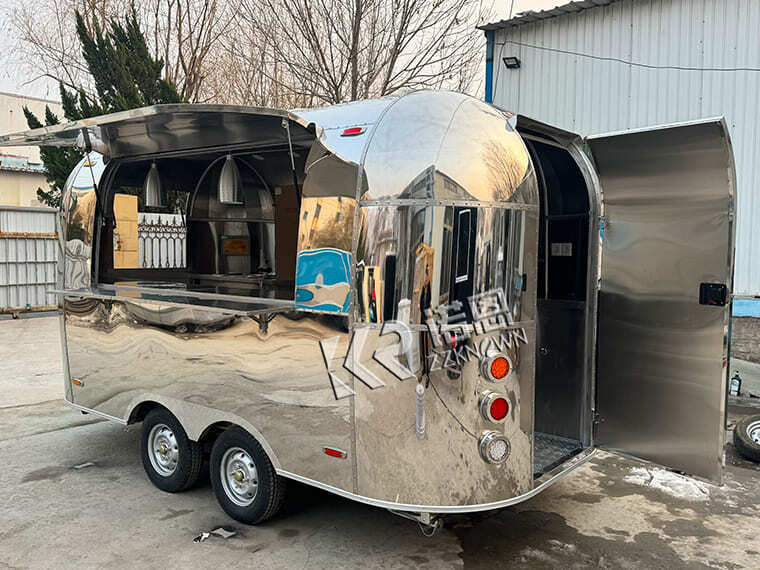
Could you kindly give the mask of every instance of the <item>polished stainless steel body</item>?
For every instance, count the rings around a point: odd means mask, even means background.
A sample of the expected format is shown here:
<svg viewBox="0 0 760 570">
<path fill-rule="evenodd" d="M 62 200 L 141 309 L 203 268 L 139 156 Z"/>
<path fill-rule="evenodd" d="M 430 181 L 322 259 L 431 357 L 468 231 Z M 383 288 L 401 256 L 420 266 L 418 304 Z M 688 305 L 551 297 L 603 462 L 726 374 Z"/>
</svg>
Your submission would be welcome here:
<svg viewBox="0 0 760 570">
<path fill-rule="evenodd" d="M 623 147 L 592 142 L 593 157 L 580 137 L 510 114 L 461 94 L 420 92 L 409 95 L 321 109 L 290 112 L 219 106 L 159 106 L 27 133 L 26 143 L 70 144 L 84 128 L 107 162 L 95 154 L 69 178 L 61 212 L 59 281 L 66 374 L 66 398 L 72 405 L 126 423 L 140 420 L 149 405 L 163 405 L 179 419 L 191 439 L 202 440 L 217 426 L 240 425 L 261 443 L 279 474 L 368 503 L 398 510 L 439 513 L 484 510 L 523 501 L 589 458 L 594 448 L 595 411 L 605 419 L 598 438 L 609 446 L 716 479 L 726 375 L 719 369 L 727 349 L 727 308 L 702 305 L 696 313 L 692 278 L 731 285 L 731 156 L 722 122 L 712 122 L 674 160 L 681 132 L 657 139 L 657 146 L 625 136 Z M 206 289 L 193 288 L 192 272 L 158 285 L 138 271 L 120 273 L 106 251 L 114 241 L 108 215 L 118 174 L 140 160 L 167 160 L 205 153 L 210 156 L 188 211 L 188 229 L 207 223 L 212 236 L 231 234 L 227 210 L 214 213 L 203 197 L 203 179 L 225 152 L 251 161 L 288 147 L 299 203 L 291 232 L 296 232 L 295 294 L 264 284 L 279 268 L 259 279 L 258 296 L 224 288 L 234 275 L 203 277 Z M 455 367 L 440 366 L 446 353 L 429 331 L 429 311 L 496 290 L 501 291 L 509 318 L 501 327 L 453 338 Z M 572 415 L 552 403 L 536 418 L 536 393 L 561 393 L 563 370 L 536 376 L 536 358 L 552 358 L 551 345 L 537 345 L 537 327 L 568 307 L 577 331 Z M 584 205 L 574 214 L 551 213 L 562 192 L 561 163 L 574 170 Z M 572 255 L 577 255 L 575 289 L 560 299 L 549 283 Z M 507 439 L 509 457 L 502 464 L 484 461 L 479 450 L 494 434 Z M 679 407 L 679 394 L 717 423 L 686 435 L 688 411 Z M 680 223 L 684 193 L 658 201 L 683 171 L 700 164 L 678 188 L 699 201 Z M 480 361 L 495 353 L 506 355 L 511 371 L 504 379 L 487 379 Z M 506 396 L 510 410 L 504 421 L 491 421 L 482 404 L 495 391 Z M 217 275 L 228 260 L 226 244 L 204 261 Z M 264 173 L 260 184 L 279 188 L 291 183 L 284 173 Z M 336 276 L 330 284 L 309 270 L 317 256 Z M 539 465 L 538 439 L 564 450 Z M 241 214 L 246 223 L 272 223 L 262 201 L 258 212 Z M 639 377 L 646 394 L 639 401 L 659 419 L 654 423 L 634 404 Z M 667 245 L 659 275 L 644 262 Z M 634 171 L 621 167 L 634 148 L 643 154 Z M 711 268 L 697 272 L 700 248 L 709 248 Z M 571 217 L 578 231 L 562 242 L 556 237 Z M 393 370 L 372 355 L 390 354 L 401 367 Z M 683 268 L 678 253 L 689 250 L 689 263 Z M 645 324 L 622 320 L 633 311 Z M 620 347 L 626 337 L 635 339 L 630 351 Z M 18 144 L 22 137 L 9 135 L 4 142 Z M 602 190 L 610 194 L 603 213 Z M 601 302 L 596 309 L 601 270 Z"/>
<path fill-rule="evenodd" d="M 709 121 L 666 128 L 591 138 L 590 142 L 605 194 L 604 250 L 599 301 L 598 407 L 600 412 L 598 443 L 719 482 L 724 460 L 726 400 L 729 350 L 730 303 L 725 307 L 699 303 L 700 283 L 732 284 L 733 262 L 735 184 L 730 143 L 723 121 Z"/>
</svg>

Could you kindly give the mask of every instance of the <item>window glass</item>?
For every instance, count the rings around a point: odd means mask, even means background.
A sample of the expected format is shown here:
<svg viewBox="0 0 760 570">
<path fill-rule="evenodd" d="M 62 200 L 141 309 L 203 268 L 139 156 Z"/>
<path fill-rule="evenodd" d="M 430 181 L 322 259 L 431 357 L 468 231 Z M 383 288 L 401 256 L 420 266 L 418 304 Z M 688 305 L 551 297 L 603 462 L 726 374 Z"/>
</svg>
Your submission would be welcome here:
<svg viewBox="0 0 760 570">
<path fill-rule="evenodd" d="M 470 209 L 458 212 L 458 220 L 456 248 L 455 254 L 456 260 L 456 282 L 460 283 L 468 280 L 469 276 L 470 248 L 471 236 L 471 212 Z"/>
</svg>

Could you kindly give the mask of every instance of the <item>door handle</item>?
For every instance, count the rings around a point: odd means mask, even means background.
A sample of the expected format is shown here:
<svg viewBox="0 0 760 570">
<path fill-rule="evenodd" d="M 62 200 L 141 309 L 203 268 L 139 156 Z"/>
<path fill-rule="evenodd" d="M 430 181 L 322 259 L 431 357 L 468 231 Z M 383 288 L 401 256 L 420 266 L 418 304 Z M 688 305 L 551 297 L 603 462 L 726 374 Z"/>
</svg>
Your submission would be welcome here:
<svg viewBox="0 0 760 570">
<path fill-rule="evenodd" d="M 728 289 L 726 285 L 722 283 L 701 283 L 699 291 L 699 302 L 701 305 L 724 306 L 728 303 Z"/>
</svg>

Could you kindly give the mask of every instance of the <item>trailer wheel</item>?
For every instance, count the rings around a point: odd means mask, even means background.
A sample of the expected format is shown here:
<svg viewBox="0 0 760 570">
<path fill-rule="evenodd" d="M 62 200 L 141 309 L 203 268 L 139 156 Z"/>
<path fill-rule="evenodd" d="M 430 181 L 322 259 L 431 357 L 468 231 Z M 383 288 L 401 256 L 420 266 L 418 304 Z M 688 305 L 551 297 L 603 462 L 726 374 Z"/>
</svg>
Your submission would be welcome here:
<svg viewBox="0 0 760 570">
<path fill-rule="evenodd" d="M 286 484 L 285 479 L 277 475 L 273 465 L 259 442 L 244 430 L 237 428 L 233 428 L 221 434 L 215 442 L 211 452 L 210 465 L 210 475 L 213 489 L 220 505 L 227 514 L 238 521 L 249 524 L 258 524 L 274 516 L 280 508 L 284 499 Z"/>
<path fill-rule="evenodd" d="M 756 462 L 760 462 L 760 415 L 745 416 L 734 428 L 734 445 L 738 452 L 746 458 Z"/>
<path fill-rule="evenodd" d="M 151 482 L 161 490 L 174 493 L 185 490 L 195 484 L 200 475 L 203 457 L 200 444 L 189 439 L 179 420 L 167 410 L 163 408 L 155 408 L 148 413 L 143 422 L 141 453 L 144 468 Z"/>
</svg>

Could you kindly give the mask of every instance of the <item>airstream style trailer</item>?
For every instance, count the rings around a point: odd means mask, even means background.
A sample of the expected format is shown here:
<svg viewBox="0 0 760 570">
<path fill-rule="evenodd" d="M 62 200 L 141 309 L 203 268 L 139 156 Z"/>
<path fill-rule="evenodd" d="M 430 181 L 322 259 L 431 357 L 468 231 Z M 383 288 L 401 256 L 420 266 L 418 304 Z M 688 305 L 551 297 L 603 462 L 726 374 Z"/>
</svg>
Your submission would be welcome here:
<svg viewBox="0 0 760 570">
<path fill-rule="evenodd" d="M 734 167 L 726 125 L 718 119 L 584 138 L 454 92 L 421 92 L 300 112 L 216 105 L 160 105 L 2 137 L 3 144 L 78 145 L 88 153 L 67 182 L 60 211 L 59 287 L 66 401 L 74 408 L 124 424 L 143 422 L 142 459 L 148 476 L 160 489 L 175 492 L 192 486 L 208 456 L 213 488 L 224 511 L 238 520 L 256 524 L 277 512 L 288 478 L 401 514 L 434 529 L 443 514 L 497 509 L 529 499 L 590 458 L 598 446 L 717 482 L 722 474 L 734 232 Z"/>
</svg>

